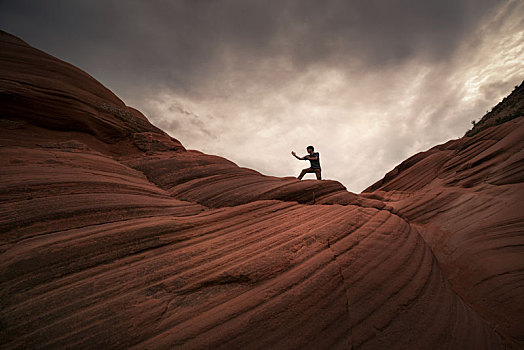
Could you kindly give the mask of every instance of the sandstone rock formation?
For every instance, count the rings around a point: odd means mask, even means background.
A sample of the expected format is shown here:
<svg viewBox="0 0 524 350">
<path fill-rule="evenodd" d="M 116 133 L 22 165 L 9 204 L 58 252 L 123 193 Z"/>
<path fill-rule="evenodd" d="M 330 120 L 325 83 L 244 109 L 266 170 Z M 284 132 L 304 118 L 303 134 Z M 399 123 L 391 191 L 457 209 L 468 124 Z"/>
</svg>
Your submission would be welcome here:
<svg viewBox="0 0 524 350">
<path fill-rule="evenodd" d="M 431 247 L 453 288 L 467 304 L 492 324 L 493 328 L 524 347 L 524 128 L 524 82 L 481 120 L 469 134 L 473 136 L 447 142 L 410 158 L 398 166 L 381 180 L 366 190 L 372 198 L 379 198 L 399 211 L 413 226 L 417 227 L 425 240 Z"/>
<path fill-rule="evenodd" d="M 247 349 L 443 349 L 496 349 L 522 344 L 522 260 L 522 160 L 522 117 L 413 157 L 362 196 L 350 193 L 338 182 L 269 177 L 241 167 L 223 158 L 185 149 L 177 140 L 150 124 L 140 112 L 131 108 L 87 74 L 70 65 L 33 48 L 3 31 L 0 35 L 0 197 L 0 335 L 2 349 L 28 348 Z"/>
</svg>

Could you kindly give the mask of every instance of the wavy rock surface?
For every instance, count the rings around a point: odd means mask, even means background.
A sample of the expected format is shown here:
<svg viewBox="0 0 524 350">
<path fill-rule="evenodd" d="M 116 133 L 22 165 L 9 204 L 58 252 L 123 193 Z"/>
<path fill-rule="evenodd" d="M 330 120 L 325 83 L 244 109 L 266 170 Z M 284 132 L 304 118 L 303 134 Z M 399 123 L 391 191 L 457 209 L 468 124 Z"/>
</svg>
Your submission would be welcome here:
<svg viewBox="0 0 524 350">
<path fill-rule="evenodd" d="M 524 348 L 524 198 L 524 83 L 518 88 L 482 120 L 470 134 L 475 135 L 452 141 L 411 157 L 388 174 L 385 178 L 366 190 L 371 198 L 379 198 L 392 206 L 418 228 L 426 241 L 430 245 L 452 286 L 465 301 L 514 344 Z"/>
<path fill-rule="evenodd" d="M 6 33 L 1 33 L 0 67 L 0 172 L 2 179 L 0 194 L 0 336 L 3 348 L 131 348 L 351 349 L 400 349 L 411 348 L 496 349 L 504 347 L 498 332 L 452 290 L 429 246 L 419 234 L 428 235 L 428 229 L 399 202 L 405 193 L 400 190 L 388 197 L 384 189 L 364 197 L 349 192 L 337 181 L 301 181 L 291 178 L 268 177 L 249 169 L 241 168 L 223 158 L 186 150 L 179 142 L 150 124 L 141 113 L 124 105 L 117 97 L 82 71 L 33 48 Z"/>
</svg>

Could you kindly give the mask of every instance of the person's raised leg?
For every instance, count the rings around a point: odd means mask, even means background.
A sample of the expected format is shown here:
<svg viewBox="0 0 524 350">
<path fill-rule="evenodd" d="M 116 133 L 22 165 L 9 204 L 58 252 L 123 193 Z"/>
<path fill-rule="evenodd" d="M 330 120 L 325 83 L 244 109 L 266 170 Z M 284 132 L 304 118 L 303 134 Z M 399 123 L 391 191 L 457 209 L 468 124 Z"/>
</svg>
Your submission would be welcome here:
<svg viewBox="0 0 524 350">
<path fill-rule="evenodd" d="M 302 180 L 303 177 L 306 173 L 306 169 L 303 169 L 297 178 L 300 180 Z"/>
<path fill-rule="evenodd" d="M 311 168 L 305 168 L 307 169 L 303 169 L 298 177 L 299 180 L 302 180 L 303 176 L 307 173 L 310 172 Z"/>
</svg>

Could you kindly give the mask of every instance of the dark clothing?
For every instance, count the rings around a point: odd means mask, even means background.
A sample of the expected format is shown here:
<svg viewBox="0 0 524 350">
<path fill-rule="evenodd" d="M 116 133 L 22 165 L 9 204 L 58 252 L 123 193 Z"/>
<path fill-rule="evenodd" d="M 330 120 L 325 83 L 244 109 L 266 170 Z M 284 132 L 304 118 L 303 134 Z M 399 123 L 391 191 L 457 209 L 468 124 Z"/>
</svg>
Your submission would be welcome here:
<svg viewBox="0 0 524 350">
<path fill-rule="evenodd" d="M 303 169 L 298 177 L 298 179 L 300 179 L 301 180 L 306 173 L 315 173 L 316 175 L 317 180 L 321 180 L 321 169 L 307 168 L 305 169 Z"/>
<path fill-rule="evenodd" d="M 320 159 L 319 154 L 318 152 L 314 152 L 313 154 L 306 156 L 317 157 L 317 159 L 316 160 L 306 159 L 310 161 L 311 168 L 314 169 L 321 169 L 320 163 Z"/>
</svg>

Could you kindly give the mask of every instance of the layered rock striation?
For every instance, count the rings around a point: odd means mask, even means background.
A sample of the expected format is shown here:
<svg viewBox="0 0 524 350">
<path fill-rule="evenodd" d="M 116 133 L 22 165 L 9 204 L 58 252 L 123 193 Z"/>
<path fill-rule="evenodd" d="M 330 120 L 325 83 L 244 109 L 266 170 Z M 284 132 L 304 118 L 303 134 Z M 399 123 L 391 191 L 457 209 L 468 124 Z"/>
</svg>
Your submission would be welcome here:
<svg viewBox="0 0 524 350">
<path fill-rule="evenodd" d="M 480 121 L 473 130 L 468 133 L 473 135 L 450 141 L 414 156 L 399 165 L 381 180 L 364 191 L 366 196 L 381 200 L 393 207 L 421 232 L 426 242 L 430 245 L 453 288 L 467 304 L 492 324 L 495 329 L 517 343 L 519 347 L 524 347 L 524 200 L 524 82 Z"/>
<path fill-rule="evenodd" d="M 141 113 L 131 108 L 87 74 L 2 31 L 0 35 L 0 172 L 2 180 L 0 191 L 0 336 L 2 348 L 131 348 L 352 349 L 399 349 L 412 348 L 497 349 L 515 345 L 522 339 L 521 325 L 508 326 L 519 319 L 519 267 L 522 211 L 514 207 L 503 212 L 495 208 L 517 206 L 522 182 L 521 117 L 458 142 L 462 148 L 448 144 L 416 158 L 363 195 L 350 193 L 337 181 L 317 181 L 270 177 L 239 166 L 223 158 L 185 149 L 178 141 L 149 123 Z M 491 177 L 477 176 L 476 161 L 488 157 Z M 485 230 L 489 245 L 476 244 L 474 222 Z M 502 321 L 496 311 L 503 306 L 510 316 Z M 478 268 L 463 270 L 469 260 Z M 473 251 L 464 244 L 473 238 Z M 485 150 L 498 149 L 491 157 Z"/>
</svg>

